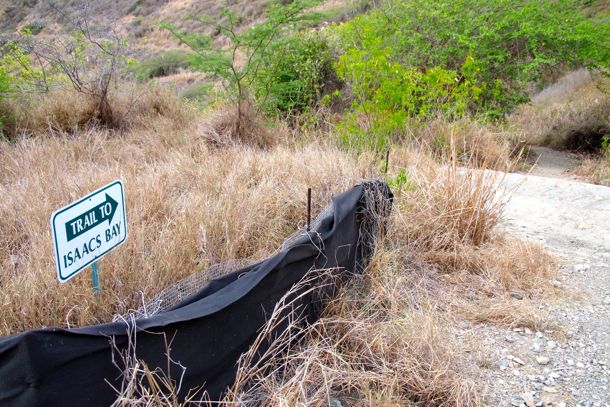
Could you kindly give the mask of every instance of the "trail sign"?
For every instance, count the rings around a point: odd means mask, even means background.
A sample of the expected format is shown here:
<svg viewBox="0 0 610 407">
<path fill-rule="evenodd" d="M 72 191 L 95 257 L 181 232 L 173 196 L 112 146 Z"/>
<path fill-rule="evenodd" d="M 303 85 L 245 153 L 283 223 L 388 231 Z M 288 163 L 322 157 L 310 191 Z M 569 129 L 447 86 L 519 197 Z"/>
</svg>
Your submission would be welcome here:
<svg viewBox="0 0 610 407">
<path fill-rule="evenodd" d="M 75 276 L 81 271 L 124 242 L 127 237 L 127 226 L 125 208 L 124 187 L 121 181 L 117 180 L 71 204 L 54 212 L 51 219 L 57 274 L 59 281 L 63 283 Z"/>
</svg>

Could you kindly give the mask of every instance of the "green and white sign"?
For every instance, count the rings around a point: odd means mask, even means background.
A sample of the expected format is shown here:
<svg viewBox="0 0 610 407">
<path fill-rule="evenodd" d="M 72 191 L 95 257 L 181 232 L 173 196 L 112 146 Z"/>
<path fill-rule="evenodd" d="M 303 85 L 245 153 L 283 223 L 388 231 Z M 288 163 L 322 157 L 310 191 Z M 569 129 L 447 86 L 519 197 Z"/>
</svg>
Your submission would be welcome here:
<svg viewBox="0 0 610 407">
<path fill-rule="evenodd" d="M 53 213 L 51 222 L 58 278 L 61 283 L 65 282 L 118 246 L 125 242 L 127 235 L 127 225 L 125 207 L 124 187 L 121 181 L 117 180 Z"/>
</svg>

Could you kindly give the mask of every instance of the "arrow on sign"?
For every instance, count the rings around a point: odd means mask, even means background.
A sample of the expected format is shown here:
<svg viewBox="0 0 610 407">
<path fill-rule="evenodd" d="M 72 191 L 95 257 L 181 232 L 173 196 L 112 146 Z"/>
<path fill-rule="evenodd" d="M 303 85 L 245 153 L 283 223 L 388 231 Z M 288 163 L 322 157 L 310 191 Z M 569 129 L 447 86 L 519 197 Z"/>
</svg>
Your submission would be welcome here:
<svg viewBox="0 0 610 407">
<path fill-rule="evenodd" d="M 66 234 L 68 242 L 92 229 L 107 220 L 110 225 L 119 203 L 107 194 L 105 194 L 105 201 L 81 214 L 69 221 L 65 223 Z"/>
</svg>

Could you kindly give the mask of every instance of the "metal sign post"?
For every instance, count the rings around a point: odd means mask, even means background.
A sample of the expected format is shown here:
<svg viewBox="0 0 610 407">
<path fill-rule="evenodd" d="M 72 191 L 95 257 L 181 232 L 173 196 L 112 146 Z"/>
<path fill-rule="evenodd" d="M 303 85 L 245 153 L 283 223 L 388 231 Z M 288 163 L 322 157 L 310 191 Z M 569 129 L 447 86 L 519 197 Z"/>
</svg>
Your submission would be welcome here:
<svg viewBox="0 0 610 407">
<path fill-rule="evenodd" d="M 308 233 L 310 231 L 311 223 L 311 188 L 308 188 L 307 195 L 307 229 Z"/>
<path fill-rule="evenodd" d="M 94 293 L 99 297 L 100 293 L 99 280 L 98 268 L 98 264 L 95 260 L 92 264 L 92 285 Z"/>
<path fill-rule="evenodd" d="M 386 150 L 385 164 L 385 168 L 384 172 L 386 176 L 387 175 L 389 166 L 389 161 L 390 149 L 388 148 L 387 152 Z"/>
</svg>

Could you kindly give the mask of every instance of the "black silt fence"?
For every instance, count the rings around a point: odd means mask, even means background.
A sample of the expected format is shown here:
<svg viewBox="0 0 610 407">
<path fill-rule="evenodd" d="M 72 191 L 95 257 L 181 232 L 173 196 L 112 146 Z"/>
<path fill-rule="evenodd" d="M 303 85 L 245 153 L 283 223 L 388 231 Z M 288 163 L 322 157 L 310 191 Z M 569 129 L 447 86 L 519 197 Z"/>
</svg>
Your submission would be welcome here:
<svg viewBox="0 0 610 407">
<path fill-rule="evenodd" d="M 209 282 L 202 289 L 170 309 L 148 318 L 127 322 L 116 322 L 74 329 L 45 328 L 28 331 L 0 339 L 0 406 L 106 406 L 112 404 L 118 395 L 112 387 L 121 388 L 122 374 L 117 354 L 129 349 L 130 340 L 135 344 L 135 356 L 151 369 L 162 369 L 165 375 L 181 382 L 180 398 L 184 398 L 189 390 L 203 386 L 212 400 L 221 398 L 224 392 L 234 381 L 239 357 L 249 349 L 279 300 L 311 270 L 332 269 L 334 281 L 345 281 L 351 274 L 362 272 L 373 252 L 376 238 L 385 226 L 385 220 L 391 209 L 392 194 L 387 185 L 380 181 L 368 181 L 332 199 L 332 208 L 311 231 L 304 233 L 272 257 Z M 319 295 L 298 296 L 298 305 L 309 322 L 316 320 L 322 307 Z M 171 341 L 171 358 L 187 369 L 167 364 L 167 340 Z"/>
</svg>

